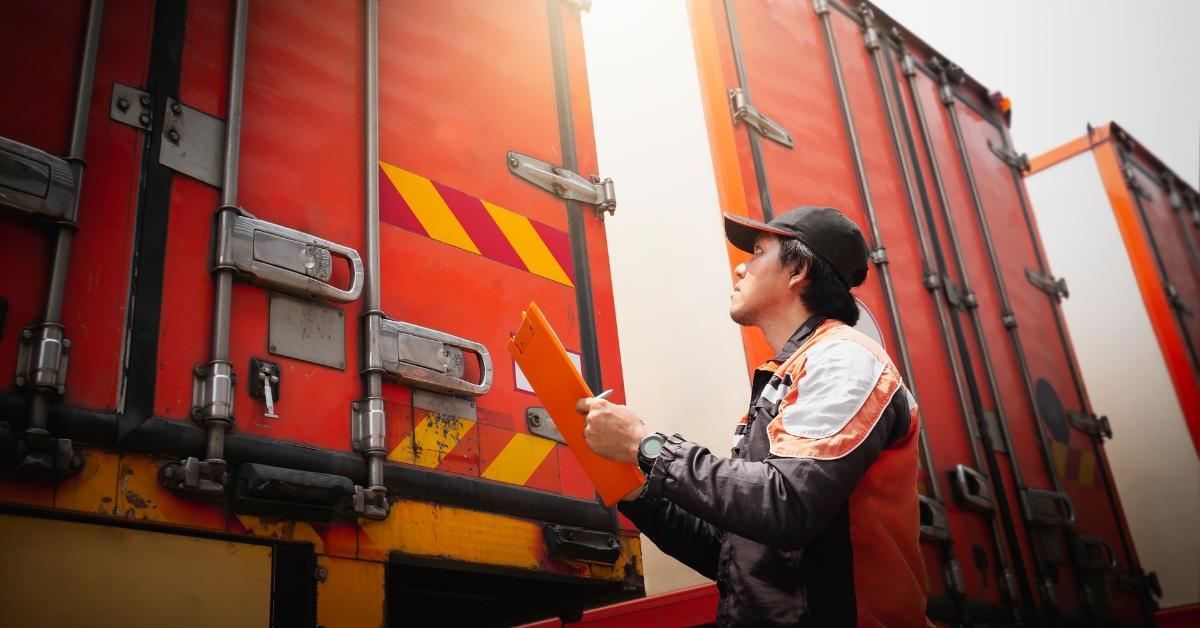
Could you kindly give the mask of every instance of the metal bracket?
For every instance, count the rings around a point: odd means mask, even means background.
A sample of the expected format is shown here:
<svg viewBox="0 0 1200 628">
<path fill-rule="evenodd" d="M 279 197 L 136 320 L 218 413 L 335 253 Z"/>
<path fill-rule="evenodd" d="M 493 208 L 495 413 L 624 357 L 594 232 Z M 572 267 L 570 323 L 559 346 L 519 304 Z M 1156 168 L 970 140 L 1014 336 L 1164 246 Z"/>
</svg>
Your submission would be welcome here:
<svg viewBox="0 0 1200 628">
<path fill-rule="evenodd" d="M 1039 525 L 1054 527 L 1069 527 L 1074 524 L 1076 517 L 1074 506 L 1069 496 L 1065 493 L 1027 488 L 1020 490 L 1022 507 L 1027 521 Z"/>
<path fill-rule="evenodd" d="M 14 383 L 16 387 L 32 391 L 37 388 L 48 389 L 59 395 L 66 394 L 65 384 L 71 344 L 64 336 L 65 329 L 61 324 L 43 323 L 27 327 L 20 332 L 18 342 L 17 363 L 14 375 Z"/>
<path fill-rule="evenodd" d="M 1164 282 L 1164 290 L 1171 306 L 1175 309 L 1188 316 L 1194 316 L 1194 309 L 1181 297 L 1173 284 L 1169 282 Z"/>
<path fill-rule="evenodd" d="M 193 385 L 191 415 L 193 419 L 200 421 L 218 420 L 229 424 L 234 422 L 233 406 L 234 400 L 234 387 L 238 379 L 230 362 L 216 360 L 203 365 L 196 365 L 193 370 Z"/>
<path fill-rule="evenodd" d="M 562 526 L 546 523 L 543 529 L 543 535 L 546 545 L 547 553 L 552 556 L 568 559 L 610 564 L 615 564 L 621 554 L 621 545 L 615 534 Z"/>
<path fill-rule="evenodd" d="M 880 247 L 870 251 L 870 258 L 871 262 L 877 265 L 880 265 L 888 263 L 888 256 L 885 248 Z"/>
<path fill-rule="evenodd" d="M 1089 435 L 1111 439 L 1113 434 L 1109 420 L 1107 416 L 1094 417 L 1080 412 L 1070 411 L 1067 413 L 1070 424 L 1077 429 Z"/>
<path fill-rule="evenodd" d="M 987 478 L 982 474 L 960 463 L 949 475 L 956 500 L 963 506 L 978 512 L 989 513 L 994 510 L 993 501 L 991 497 Z"/>
<path fill-rule="evenodd" d="M 573 200 L 594 205 L 598 216 L 602 216 L 605 211 L 614 216 L 616 207 L 615 189 L 611 179 L 600 179 L 598 175 L 593 175 L 590 181 L 564 167 L 548 163 L 510 150 L 507 155 L 508 169 L 515 175 L 565 200 Z"/>
<path fill-rule="evenodd" d="M 1128 571 L 1130 572 L 1117 572 L 1116 579 L 1119 588 L 1127 592 L 1137 595 L 1152 594 L 1156 597 L 1161 598 L 1163 594 L 1161 586 L 1156 572 L 1145 573 Z"/>
<path fill-rule="evenodd" d="M 729 91 L 734 123 L 736 125 L 743 121 L 755 129 L 762 137 L 792 149 L 794 144 L 790 133 L 780 125 L 759 112 L 750 102 L 745 92 L 740 88 L 736 88 Z"/>
<path fill-rule="evenodd" d="M 7 206 L 20 212 L 54 220 L 74 220 L 75 198 L 78 193 L 77 185 L 70 162 L 40 150 L 0 136 L 0 206 Z"/>
<path fill-rule="evenodd" d="M 200 460 L 192 456 L 182 461 L 166 463 L 160 467 L 158 476 L 161 484 L 171 490 L 211 495 L 225 495 L 225 488 L 229 483 L 228 467 L 223 460 Z"/>
<path fill-rule="evenodd" d="M 529 407 L 526 411 L 526 421 L 527 427 L 532 434 L 558 442 L 565 444 L 565 440 L 545 408 L 541 407 Z"/>
<path fill-rule="evenodd" d="M 281 364 L 257 358 L 251 357 L 249 373 L 252 379 L 249 385 L 248 392 L 251 397 L 264 399 L 266 406 L 266 412 L 264 416 L 268 418 L 280 418 L 275 414 L 274 407 L 275 402 L 279 400 L 281 390 L 280 386 L 282 371 Z"/>
<path fill-rule="evenodd" d="M 1081 568 L 1093 571 L 1114 571 L 1117 567 L 1117 554 L 1112 544 L 1107 540 L 1102 538 L 1071 534 L 1071 541 L 1074 551 L 1076 562 Z"/>
<path fill-rule="evenodd" d="M 112 93 L 110 103 L 110 119 L 147 132 L 152 128 L 153 116 L 153 96 L 146 92 L 114 81 L 112 88 Z"/>
<path fill-rule="evenodd" d="M 1006 313 L 1001 315 L 1001 322 L 1004 327 L 1009 329 L 1017 327 L 1016 317 L 1014 313 Z"/>
<path fill-rule="evenodd" d="M 1174 210 L 1178 211 L 1184 208 L 1184 198 L 1179 192 L 1175 184 L 1175 176 L 1168 171 L 1162 171 L 1163 182 L 1168 191 L 1168 200 L 1170 205 Z"/>
<path fill-rule="evenodd" d="M 960 564 L 955 557 L 951 556 L 943 560 L 942 566 L 944 581 L 947 592 L 952 596 L 961 597 L 965 596 L 967 591 L 963 574 Z"/>
<path fill-rule="evenodd" d="M 1025 276 L 1030 283 L 1043 292 L 1056 298 L 1069 298 L 1069 291 L 1065 279 L 1061 278 L 1056 278 L 1029 268 L 1025 268 Z"/>
<path fill-rule="evenodd" d="M 400 383 L 444 394 L 478 396 L 486 393 L 491 387 L 493 368 L 489 353 L 484 345 L 432 329 L 384 318 L 381 322 L 379 349 L 385 374 Z M 466 370 L 464 353 L 474 354 L 478 365 L 480 381 L 474 384 L 462 378 Z"/>
<path fill-rule="evenodd" d="M 223 175 L 225 140 L 225 121 L 168 98 L 161 138 L 159 163 L 179 172 L 219 188 L 223 183 Z"/>
<path fill-rule="evenodd" d="M 1031 165 L 1027 154 L 1023 153 L 1019 154 L 1013 150 L 1000 144 L 995 143 L 992 139 L 988 139 L 988 146 L 999 158 L 1010 166 L 1017 169 L 1024 174 L 1031 170 Z"/>
<path fill-rule="evenodd" d="M 932 291 L 940 289 L 942 285 L 941 277 L 938 274 L 930 272 L 922 275 L 922 282 L 926 289 Z"/>
<path fill-rule="evenodd" d="M 1137 177 L 1133 168 L 1130 164 L 1127 163 L 1122 166 L 1122 171 L 1128 187 L 1135 194 L 1146 200 L 1152 200 L 1153 198 L 1149 191 L 1145 188 Z"/>
<path fill-rule="evenodd" d="M 943 505 L 932 498 L 918 494 L 920 522 L 920 540 L 937 543 L 947 543 L 952 540 L 948 522 L 948 516 Z"/>
<path fill-rule="evenodd" d="M 385 520 L 390 512 L 390 504 L 386 497 L 386 490 L 383 486 L 366 488 L 355 485 L 354 490 L 354 495 L 336 511 L 340 513 L 376 521 Z"/>
<path fill-rule="evenodd" d="M 352 449 L 356 452 L 363 453 L 380 453 L 387 454 L 385 439 L 386 414 L 383 397 L 373 397 L 353 402 L 351 406 Z"/>
<path fill-rule="evenodd" d="M 355 250 L 309 234 L 258 219 L 239 208 L 223 208 L 215 214 L 212 270 L 227 268 L 238 271 L 235 275 L 254 284 L 303 298 L 326 300 L 339 303 L 347 303 L 357 300 L 361 294 L 365 276 L 361 258 Z M 328 283 L 332 276 L 333 257 L 345 259 L 352 274 L 351 286 L 345 290 Z"/>
</svg>

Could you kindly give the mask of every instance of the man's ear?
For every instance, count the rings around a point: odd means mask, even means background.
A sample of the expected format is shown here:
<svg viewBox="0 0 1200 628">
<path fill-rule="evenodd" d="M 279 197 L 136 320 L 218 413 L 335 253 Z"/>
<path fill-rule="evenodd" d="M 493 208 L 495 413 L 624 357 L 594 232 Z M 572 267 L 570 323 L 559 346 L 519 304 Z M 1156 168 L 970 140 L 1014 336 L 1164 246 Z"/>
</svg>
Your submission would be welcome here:
<svg viewBox="0 0 1200 628">
<path fill-rule="evenodd" d="M 808 268 L 806 268 L 794 274 L 789 278 L 788 285 L 789 290 L 793 290 L 799 293 L 807 283 L 807 276 Z"/>
</svg>

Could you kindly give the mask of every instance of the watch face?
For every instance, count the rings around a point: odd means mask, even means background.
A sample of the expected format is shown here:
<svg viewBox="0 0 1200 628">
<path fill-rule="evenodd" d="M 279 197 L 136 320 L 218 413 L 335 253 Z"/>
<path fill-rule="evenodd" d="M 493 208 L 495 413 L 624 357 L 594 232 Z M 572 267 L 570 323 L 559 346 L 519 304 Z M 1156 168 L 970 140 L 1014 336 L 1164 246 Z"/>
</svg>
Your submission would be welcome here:
<svg viewBox="0 0 1200 628">
<path fill-rule="evenodd" d="M 664 440 L 656 435 L 651 435 L 654 437 L 650 437 L 643 440 L 640 445 L 640 453 L 647 458 L 653 458 L 659 455 L 664 443 Z"/>
</svg>

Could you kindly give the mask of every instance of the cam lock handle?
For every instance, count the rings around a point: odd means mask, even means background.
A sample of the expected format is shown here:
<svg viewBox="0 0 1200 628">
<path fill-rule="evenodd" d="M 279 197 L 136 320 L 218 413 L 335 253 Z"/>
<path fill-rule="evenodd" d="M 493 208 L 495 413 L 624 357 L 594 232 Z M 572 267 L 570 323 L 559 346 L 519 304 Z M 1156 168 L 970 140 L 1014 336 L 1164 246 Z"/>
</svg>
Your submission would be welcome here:
<svg viewBox="0 0 1200 628">
<path fill-rule="evenodd" d="M 493 367 L 489 352 L 484 345 L 435 330 L 385 318 L 381 320 L 380 341 L 380 357 L 384 371 L 391 378 L 403 384 L 444 394 L 477 396 L 485 394 L 490 388 L 493 376 Z M 476 383 L 464 379 L 467 354 L 473 355 L 478 364 L 480 381 Z"/>
<path fill-rule="evenodd" d="M 950 472 L 950 479 L 956 501 L 961 505 L 977 512 L 988 513 L 992 512 L 994 508 L 987 477 L 970 467 L 960 464 Z"/>
<path fill-rule="evenodd" d="M 360 298 L 365 277 L 362 259 L 354 249 L 293 229 L 261 220 L 239 208 L 224 207 L 215 214 L 213 270 L 225 268 L 237 271 L 237 275 L 256 285 L 303 298 L 320 299 L 340 303 L 349 303 Z M 330 284 L 334 257 L 345 259 L 353 275 L 351 286 L 345 290 Z"/>
</svg>

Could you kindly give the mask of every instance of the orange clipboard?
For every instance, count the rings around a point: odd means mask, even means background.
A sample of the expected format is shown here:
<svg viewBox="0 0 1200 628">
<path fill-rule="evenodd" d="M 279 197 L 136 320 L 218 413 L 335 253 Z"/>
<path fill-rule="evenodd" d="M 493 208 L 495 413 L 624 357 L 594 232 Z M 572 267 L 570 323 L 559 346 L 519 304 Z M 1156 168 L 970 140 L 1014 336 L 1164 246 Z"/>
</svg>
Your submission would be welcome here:
<svg viewBox="0 0 1200 628">
<path fill-rule="evenodd" d="M 611 461 L 596 454 L 589 448 L 583 435 L 584 418 L 574 410 L 578 399 L 594 396 L 561 343 L 535 303 L 531 303 L 523 316 L 521 326 L 509 343 L 508 349 L 594 486 L 606 506 L 611 506 L 643 484 L 644 480 L 639 468 L 634 464 Z"/>
</svg>

